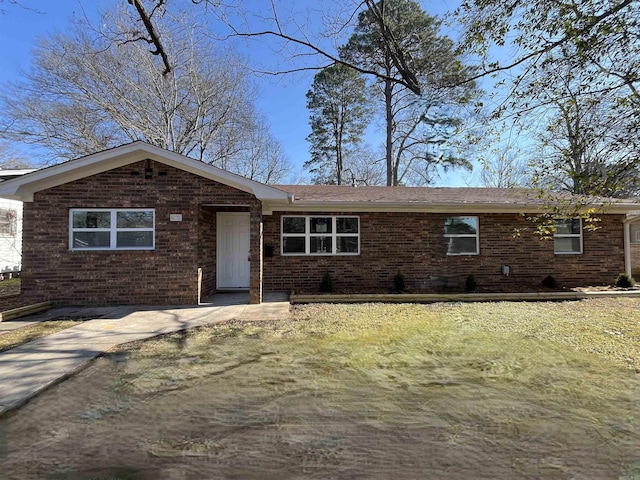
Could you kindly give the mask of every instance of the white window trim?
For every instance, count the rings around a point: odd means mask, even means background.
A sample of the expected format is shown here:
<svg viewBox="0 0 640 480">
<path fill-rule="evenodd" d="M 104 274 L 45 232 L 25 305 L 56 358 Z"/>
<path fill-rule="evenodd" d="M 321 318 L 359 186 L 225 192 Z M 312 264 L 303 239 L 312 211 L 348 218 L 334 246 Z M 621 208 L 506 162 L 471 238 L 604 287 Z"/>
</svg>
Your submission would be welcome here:
<svg viewBox="0 0 640 480">
<path fill-rule="evenodd" d="M 93 208 L 74 208 L 69 210 L 69 251 L 116 251 L 139 250 L 155 250 L 155 209 L 151 208 L 131 208 L 115 209 Z M 110 212 L 110 228 L 73 228 L 73 214 L 76 212 Z M 151 228 L 117 228 L 117 212 L 153 212 L 153 224 Z M 74 232 L 110 232 L 110 247 L 89 247 L 85 248 L 79 247 L 74 247 Z M 140 247 L 117 247 L 117 232 L 127 232 L 129 231 L 146 231 L 152 231 L 152 245 Z"/>
<path fill-rule="evenodd" d="M 479 217 L 471 215 L 465 215 L 461 216 L 460 215 L 456 216 L 450 216 L 446 218 L 475 218 L 476 222 L 476 234 L 449 234 L 445 233 L 444 236 L 446 239 L 453 238 L 476 238 L 476 251 L 472 252 L 450 253 L 447 250 L 447 256 L 459 256 L 480 255 L 479 231 L 480 227 Z"/>
<path fill-rule="evenodd" d="M 281 247 L 280 252 L 282 256 L 355 256 L 360 255 L 360 232 L 361 228 L 360 221 L 360 217 L 356 215 L 325 215 L 320 214 L 316 215 L 283 215 L 281 218 L 280 233 L 281 231 Z M 357 252 L 329 252 L 325 253 L 319 252 L 310 252 L 310 247 L 311 243 L 310 238 L 320 236 L 331 237 L 334 250 L 337 244 L 336 239 L 342 237 L 357 237 Z M 311 228 L 311 218 L 332 218 L 332 233 L 327 234 L 317 233 L 310 233 Z M 284 252 L 284 237 L 294 237 L 305 238 L 305 253 L 300 253 Z M 284 218 L 305 218 L 305 233 L 284 233 Z M 337 218 L 356 218 L 358 221 L 358 233 L 337 233 Z"/>
<path fill-rule="evenodd" d="M 578 255 L 583 254 L 583 231 L 582 220 L 581 216 L 576 218 L 566 219 L 557 219 L 557 221 L 564 220 L 570 220 L 577 219 L 581 222 L 579 223 L 580 227 L 580 232 L 577 234 L 559 234 L 555 231 L 553 236 L 554 240 L 554 255 Z M 561 252 L 557 252 L 555 249 L 555 238 L 579 238 L 579 243 L 580 247 L 579 251 Z"/>
</svg>

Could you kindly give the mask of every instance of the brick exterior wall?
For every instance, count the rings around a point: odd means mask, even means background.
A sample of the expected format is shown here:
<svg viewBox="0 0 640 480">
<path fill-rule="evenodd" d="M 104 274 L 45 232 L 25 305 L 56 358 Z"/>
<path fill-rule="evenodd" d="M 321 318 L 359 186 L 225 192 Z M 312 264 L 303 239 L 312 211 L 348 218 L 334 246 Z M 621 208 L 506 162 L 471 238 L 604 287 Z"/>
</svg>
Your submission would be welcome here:
<svg viewBox="0 0 640 480">
<path fill-rule="evenodd" d="M 220 211 L 250 211 L 250 301 L 261 301 L 262 290 L 290 290 L 316 292 L 324 272 L 331 272 L 338 289 L 357 292 L 389 291 L 396 272 L 402 271 L 412 289 L 428 291 L 461 285 L 468 275 L 474 275 L 480 287 L 514 291 L 523 286 L 538 286 L 543 277 L 552 274 L 563 287 L 593 284 L 611 284 L 624 268 L 623 215 L 604 215 L 596 232 L 584 232 L 584 253 L 580 255 L 553 255 L 553 241 L 541 241 L 533 234 L 531 225 L 518 214 L 479 214 L 480 256 L 447 256 L 443 229 L 445 214 L 411 213 L 359 213 L 361 254 L 356 256 L 281 256 L 280 212 L 262 216 L 262 205 L 253 195 L 153 161 L 142 161 L 36 193 L 33 201 L 24 204 L 22 292 L 24 303 L 51 300 L 57 305 L 166 304 L 196 304 L 198 300 L 198 268 L 202 269 L 201 295 L 204 299 L 216 292 L 216 213 Z M 151 251 L 69 251 L 69 212 L 71 208 L 155 208 L 155 249 Z M 273 250 L 273 256 L 263 258 L 261 237 Z M 509 278 L 501 275 L 501 266 L 507 264 L 512 269 Z M 529 228 L 518 238 L 513 237 L 514 228 Z M 170 222 L 170 214 L 182 214 L 182 222 Z M 325 212 L 326 215 L 353 215 L 349 212 Z M 145 178 L 145 170 L 149 166 L 153 173 L 151 178 Z"/>
<path fill-rule="evenodd" d="M 328 271 L 334 278 L 337 290 L 364 292 L 388 291 L 392 288 L 394 275 L 399 271 L 404 274 L 410 288 L 417 290 L 436 291 L 446 287 L 460 287 L 468 275 L 474 275 L 480 287 L 509 291 L 530 287 L 539 287 L 542 279 L 551 273 L 562 287 L 601 284 L 612 284 L 619 273 L 624 271 L 623 226 L 624 215 L 603 215 L 599 230 L 583 233 L 583 255 L 554 255 L 553 241 L 540 240 L 533 232 L 532 225 L 519 214 L 479 214 L 480 255 L 446 256 L 446 241 L 443 236 L 446 214 L 412 213 L 360 213 L 360 256 L 281 256 L 280 218 L 284 214 L 301 215 L 305 213 L 275 213 L 264 217 L 264 243 L 274 247 L 274 256 L 264 260 L 264 290 L 291 290 L 317 293 L 322 276 Z M 501 265 L 510 265 L 510 275 L 506 277 L 501 274 Z M 527 228 L 518 239 L 513 237 L 514 228 Z M 325 212 L 326 215 L 350 215 L 350 212 Z M 306 213 L 320 217 L 323 213 Z"/>
<path fill-rule="evenodd" d="M 160 163 L 142 161 L 36 193 L 33 201 L 24 204 L 24 215 L 22 293 L 31 302 L 51 300 L 57 305 L 155 304 L 197 304 L 197 270 L 203 268 L 203 298 L 215 290 L 215 208 L 203 206 L 209 204 L 244 204 L 261 210 L 261 203 L 252 195 Z M 70 208 L 156 208 L 155 249 L 151 251 L 69 251 L 69 212 Z M 169 214 L 182 214 L 182 222 L 170 222 Z M 152 178 L 145 178 L 145 169 L 152 167 Z"/>
</svg>

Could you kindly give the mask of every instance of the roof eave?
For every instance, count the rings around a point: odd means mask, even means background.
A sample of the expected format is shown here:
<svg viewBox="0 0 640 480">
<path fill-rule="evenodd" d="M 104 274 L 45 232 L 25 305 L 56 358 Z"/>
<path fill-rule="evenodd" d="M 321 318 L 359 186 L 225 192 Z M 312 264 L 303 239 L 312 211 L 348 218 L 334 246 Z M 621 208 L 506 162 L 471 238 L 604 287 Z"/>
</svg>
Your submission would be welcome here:
<svg viewBox="0 0 640 480">
<path fill-rule="evenodd" d="M 512 203 L 508 204 L 498 203 L 440 203 L 436 204 L 420 202 L 383 202 L 363 201 L 355 202 L 333 201 L 311 201 L 297 200 L 291 205 L 273 205 L 273 211 L 326 212 L 414 212 L 437 213 L 517 213 L 545 211 L 545 205 L 529 203 Z M 590 208 L 601 206 L 602 210 L 595 213 L 616 213 L 625 214 L 631 211 L 638 210 L 638 205 L 617 204 L 603 205 L 594 205 L 586 206 L 580 210 L 585 212 Z"/>
<path fill-rule="evenodd" d="M 254 195 L 261 201 L 289 202 L 291 197 L 290 193 L 271 187 L 176 153 L 159 148 L 143 142 L 136 142 L 94 154 L 37 171 L 18 178 L 0 183 L 0 197 L 9 198 L 29 202 L 33 201 L 34 193 L 143 160 L 150 159 L 229 186 Z"/>
</svg>

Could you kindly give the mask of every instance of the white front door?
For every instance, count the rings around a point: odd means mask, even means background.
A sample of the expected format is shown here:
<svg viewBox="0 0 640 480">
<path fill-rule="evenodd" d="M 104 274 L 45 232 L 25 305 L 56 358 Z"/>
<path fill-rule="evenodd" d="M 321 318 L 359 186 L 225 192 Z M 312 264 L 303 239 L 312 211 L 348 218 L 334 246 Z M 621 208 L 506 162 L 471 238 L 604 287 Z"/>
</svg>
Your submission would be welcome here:
<svg viewBox="0 0 640 480">
<path fill-rule="evenodd" d="M 249 260 L 250 240 L 250 220 L 249 213 L 237 213 L 217 212 L 217 219 L 217 289 L 238 289 L 245 290 L 249 288 L 249 276 L 250 264 Z"/>
</svg>

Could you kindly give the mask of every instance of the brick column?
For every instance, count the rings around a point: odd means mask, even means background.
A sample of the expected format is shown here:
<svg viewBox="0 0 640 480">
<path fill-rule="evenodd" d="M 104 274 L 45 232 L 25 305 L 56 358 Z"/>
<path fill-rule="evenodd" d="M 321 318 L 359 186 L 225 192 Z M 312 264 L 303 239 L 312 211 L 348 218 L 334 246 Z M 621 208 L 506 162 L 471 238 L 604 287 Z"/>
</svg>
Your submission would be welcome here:
<svg viewBox="0 0 640 480">
<path fill-rule="evenodd" d="M 250 279 L 249 302 L 252 304 L 258 304 L 262 302 L 263 262 L 263 233 L 262 210 L 262 206 L 261 202 L 257 201 L 250 206 Z"/>
</svg>

